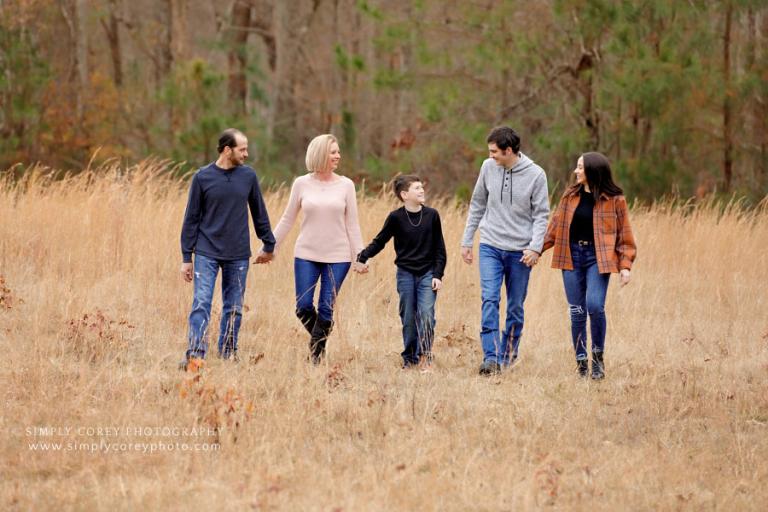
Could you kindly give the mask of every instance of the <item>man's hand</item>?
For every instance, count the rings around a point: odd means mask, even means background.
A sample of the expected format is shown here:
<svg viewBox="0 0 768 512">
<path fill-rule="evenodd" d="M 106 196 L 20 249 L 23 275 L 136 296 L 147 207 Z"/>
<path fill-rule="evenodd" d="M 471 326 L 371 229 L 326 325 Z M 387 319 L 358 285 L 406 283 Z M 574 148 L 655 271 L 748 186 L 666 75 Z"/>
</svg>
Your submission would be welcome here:
<svg viewBox="0 0 768 512">
<path fill-rule="evenodd" d="M 629 269 L 622 269 L 620 272 L 620 282 L 622 287 L 628 284 L 629 284 L 631 277 L 631 273 Z"/>
<path fill-rule="evenodd" d="M 368 273 L 369 269 L 368 268 L 368 263 L 364 263 L 358 262 L 357 261 L 352 263 L 352 270 L 357 273 L 361 274 Z"/>
<path fill-rule="evenodd" d="M 432 278 L 432 290 L 436 292 L 440 290 L 442 286 L 442 282 L 441 279 L 436 278 Z"/>
<path fill-rule="evenodd" d="M 193 278 L 193 263 L 189 262 L 190 263 L 183 262 L 180 269 L 180 273 L 186 282 L 192 282 Z"/>
<path fill-rule="evenodd" d="M 274 257 L 274 253 L 269 253 L 263 251 L 263 250 L 258 253 L 258 254 L 256 258 L 253 263 L 256 264 L 261 264 L 268 263 L 272 261 Z"/>
<path fill-rule="evenodd" d="M 520 261 L 530 268 L 536 265 L 540 256 L 538 252 L 531 250 L 527 249 L 523 251 L 523 255 Z"/>
<path fill-rule="evenodd" d="M 461 256 L 465 263 L 471 265 L 473 261 L 473 251 L 472 247 L 462 247 L 461 250 Z"/>
</svg>

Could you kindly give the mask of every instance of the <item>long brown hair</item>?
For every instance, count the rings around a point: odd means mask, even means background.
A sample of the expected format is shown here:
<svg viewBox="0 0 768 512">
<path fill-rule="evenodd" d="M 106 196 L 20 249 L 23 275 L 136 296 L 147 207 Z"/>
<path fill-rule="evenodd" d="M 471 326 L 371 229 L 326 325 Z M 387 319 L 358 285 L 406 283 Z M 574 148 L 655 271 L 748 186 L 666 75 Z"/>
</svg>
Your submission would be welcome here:
<svg viewBox="0 0 768 512">
<path fill-rule="evenodd" d="M 604 194 L 610 197 L 623 195 L 623 190 L 613 180 L 609 159 L 599 152 L 587 152 L 582 155 L 584 171 L 587 185 L 588 185 L 592 194 L 597 201 L 602 194 Z M 575 184 L 567 190 L 568 193 L 575 193 L 580 189 L 580 184 Z"/>
</svg>

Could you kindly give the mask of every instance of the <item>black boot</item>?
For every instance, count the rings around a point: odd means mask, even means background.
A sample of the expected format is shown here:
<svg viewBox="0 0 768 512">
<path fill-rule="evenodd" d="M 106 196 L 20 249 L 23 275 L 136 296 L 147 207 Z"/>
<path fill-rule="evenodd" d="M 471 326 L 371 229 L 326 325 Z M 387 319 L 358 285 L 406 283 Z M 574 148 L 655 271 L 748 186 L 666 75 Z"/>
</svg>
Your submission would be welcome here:
<svg viewBox="0 0 768 512">
<path fill-rule="evenodd" d="M 592 352 L 592 367 L 591 378 L 594 380 L 600 380 L 605 377 L 603 356 L 603 352 Z"/>
<path fill-rule="evenodd" d="M 317 311 L 313 308 L 311 309 L 296 309 L 296 315 L 299 319 L 309 334 L 311 335 L 315 324 L 317 319 Z"/>
<path fill-rule="evenodd" d="M 580 359 L 582 360 L 577 360 L 577 367 L 578 375 L 583 378 L 586 378 L 588 374 L 588 360 L 586 359 Z"/>
<path fill-rule="evenodd" d="M 332 320 L 325 320 L 318 318 L 312 330 L 310 342 L 310 355 L 312 363 L 316 365 L 319 364 L 324 354 L 328 335 L 332 332 L 333 322 Z"/>
</svg>

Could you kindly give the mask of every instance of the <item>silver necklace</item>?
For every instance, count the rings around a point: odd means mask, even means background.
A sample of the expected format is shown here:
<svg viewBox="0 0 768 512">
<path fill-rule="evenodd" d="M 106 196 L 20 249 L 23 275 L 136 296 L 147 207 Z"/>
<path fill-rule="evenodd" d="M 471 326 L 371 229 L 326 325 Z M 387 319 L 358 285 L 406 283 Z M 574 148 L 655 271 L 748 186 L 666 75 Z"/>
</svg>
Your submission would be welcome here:
<svg viewBox="0 0 768 512">
<path fill-rule="evenodd" d="M 411 220 L 408 210 L 406 208 L 405 210 L 407 218 L 412 227 L 416 227 L 420 226 L 422 220 L 423 212 L 423 207 L 419 212 L 419 217 L 418 222 L 414 224 Z"/>
</svg>

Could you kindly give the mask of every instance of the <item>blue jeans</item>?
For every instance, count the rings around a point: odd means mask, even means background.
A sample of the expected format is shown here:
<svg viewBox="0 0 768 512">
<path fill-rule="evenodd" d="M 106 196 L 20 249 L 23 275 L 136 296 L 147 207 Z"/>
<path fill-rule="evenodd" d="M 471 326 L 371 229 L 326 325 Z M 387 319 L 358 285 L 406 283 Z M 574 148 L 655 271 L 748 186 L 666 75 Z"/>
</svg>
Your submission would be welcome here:
<svg viewBox="0 0 768 512">
<path fill-rule="evenodd" d="M 565 291 L 570 313 L 572 340 L 577 360 L 587 360 L 586 339 L 587 314 L 589 316 L 592 341 L 592 352 L 603 352 L 605 343 L 606 331 L 607 326 L 605 312 L 605 303 L 610 273 L 601 274 L 598 269 L 594 246 L 571 243 L 570 247 L 574 270 L 562 270 Z"/>
<path fill-rule="evenodd" d="M 318 279 L 320 280 L 320 292 L 317 310 L 319 318 L 326 321 L 332 320 L 335 301 L 344 280 L 351 266 L 351 262 L 333 263 L 320 263 L 299 258 L 295 258 L 294 263 L 296 310 L 314 310 L 314 295 Z"/>
<path fill-rule="evenodd" d="M 238 336 L 242 315 L 242 307 L 249 264 L 249 259 L 227 261 L 213 259 L 197 254 L 194 258 L 194 297 L 189 322 L 187 358 L 194 357 L 205 358 L 208 346 L 208 330 L 210 319 L 212 299 L 219 267 L 222 271 L 222 294 L 223 306 L 218 343 L 218 351 L 220 356 L 227 358 L 236 353 Z"/>
<path fill-rule="evenodd" d="M 521 262 L 523 251 L 507 251 L 485 244 L 479 244 L 479 263 L 481 286 L 482 312 L 480 337 L 484 354 L 484 361 L 493 361 L 501 365 L 508 365 L 517 357 L 524 321 L 524 306 L 531 269 Z M 506 287 L 507 304 L 505 330 L 499 338 L 499 318 L 500 297 L 502 282 Z"/>
<path fill-rule="evenodd" d="M 430 359 L 434 334 L 436 293 L 432 288 L 433 273 L 430 271 L 421 276 L 399 268 L 396 273 L 397 290 L 400 298 L 399 312 L 402 323 L 402 330 L 404 350 L 401 354 L 404 364 L 408 365 L 418 363 L 421 354 Z"/>
</svg>

